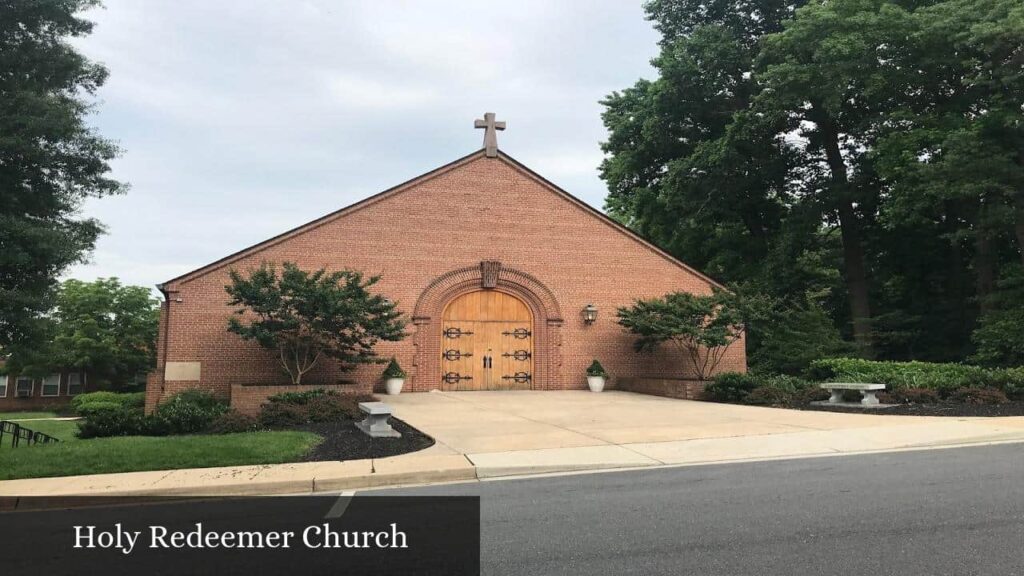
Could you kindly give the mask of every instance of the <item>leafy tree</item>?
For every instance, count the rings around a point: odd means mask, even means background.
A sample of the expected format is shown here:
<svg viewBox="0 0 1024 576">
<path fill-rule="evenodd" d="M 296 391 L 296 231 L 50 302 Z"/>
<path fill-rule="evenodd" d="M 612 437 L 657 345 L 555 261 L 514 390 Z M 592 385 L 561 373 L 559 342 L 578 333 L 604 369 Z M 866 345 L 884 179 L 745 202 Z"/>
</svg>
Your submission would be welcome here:
<svg viewBox="0 0 1024 576">
<path fill-rule="evenodd" d="M 155 365 L 157 336 L 159 321 L 159 302 L 146 287 L 124 286 L 115 278 L 101 279 L 91 282 L 68 280 L 61 284 L 56 298 L 57 306 L 53 316 L 55 327 L 52 345 L 54 352 L 53 362 L 59 366 L 81 368 L 95 381 L 106 381 L 119 385 L 127 384 L 131 379 L 152 369 Z"/>
<path fill-rule="evenodd" d="M 98 5 L 97 0 L 0 1 L 0 347 L 8 349 L 20 342 L 23 349 L 45 339 L 46 327 L 40 325 L 41 315 L 51 308 L 58 276 L 71 265 L 86 258 L 103 227 L 95 220 L 76 216 L 84 199 L 122 192 L 126 186 L 108 177 L 109 161 L 117 155 L 118 148 L 86 125 L 85 119 L 91 108 L 90 99 L 107 78 L 107 70 L 81 56 L 67 40 L 88 35 L 94 25 L 77 14 Z"/>
<path fill-rule="evenodd" d="M 228 330 L 275 352 L 283 368 L 295 385 L 326 356 L 337 361 L 343 370 L 350 370 L 360 364 L 379 362 L 374 346 L 380 341 L 397 341 L 403 339 L 405 322 L 396 312 L 396 304 L 368 290 L 380 280 L 377 276 L 364 279 L 360 272 L 349 270 L 330 272 L 323 269 L 310 273 L 289 262 L 285 262 L 279 275 L 274 266 L 266 264 L 244 276 L 236 270 L 230 271 L 231 283 L 225 288 L 230 297 L 229 305 L 238 307 L 229 321 Z"/>
<path fill-rule="evenodd" d="M 821 209 L 814 203 L 800 203 L 819 178 L 813 169 L 798 166 L 799 153 L 786 138 L 778 136 L 788 124 L 785 115 L 751 114 L 751 106 L 760 89 L 754 67 L 762 36 L 782 29 L 783 19 L 791 16 L 802 1 L 664 0 L 647 4 L 648 16 L 662 33 L 661 52 L 653 63 L 660 75 L 655 81 L 641 80 L 632 87 L 606 97 L 603 118 L 610 137 L 602 146 L 608 156 L 600 170 L 609 187 L 606 210 L 677 256 L 727 284 L 744 283 L 744 292 L 769 294 L 779 299 L 778 307 L 827 309 L 829 314 L 814 317 L 824 323 L 814 329 L 818 332 L 834 332 L 831 310 L 845 303 L 839 299 L 841 282 L 832 262 L 838 245 L 830 235 L 822 234 Z M 751 325 L 751 343 L 755 348 L 767 339 L 757 337 L 760 325 Z M 795 318 L 795 314 L 783 314 L 779 321 Z M 757 357 L 775 363 L 765 353 Z"/>
<path fill-rule="evenodd" d="M 805 3 L 759 0 L 656 0 L 646 7 L 662 37 L 655 65 L 658 76 L 606 97 L 604 120 L 609 132 L 602 175 L 609 184 L 608 212 L 680 257 L 728 284 L 742 283 L 776 300 L 774 321 L 748 326 L 753 366 L 792 370 L 785 347 L 772 345 L 775 339 L 819 339 L 839 328 L 844 336 L 853 336 L 859 353 L 890 359 L 964 360 L 972 353 L 970 335 L 977 321 L 994 312 L 1007 285 L 995 282 L 1014 261 L 1024 262 L 1024 74 L 1019 73 L 1024 40 L 1024 6 L 1017 0 L 811 0 Z"/>
<path fill-rule="evenodd" d="M 58 287 L 55 298 L 55 308 L 47 313 L 44 322 L 44 342 L 12 347 L 9 363 L 13 370 L 34 375 L 42 375 L 63 369 L 76 369 L 85 373 L 89 382 L 119 386 L 127 385 L 137 376 L 151 370 L 155 365 L 157 336 L 159 320 L 159 302 L 146 287 L 122 285 L 117 278 L 101 278 L 91 282 L 67 280 Z"/>
<path fill-rule="evenodd" d="M 982 319 L 979 326 L 971 337 L 977 346 L 977 352 L 971 359 L 984 365 L 999 366 L 1024 366 L 1024 340 L 1021 336 L 1021 332 L 1024 327 L 1024 268 L 1018 267 L 1010 270 L 1000 283 L 1001 290 L 991 297 L 990 310 Z"/>
<path fill-rule="evenodd" d="M 750 318 L 752 309 L 749 303 L 742 303 L 736 295 L 716 288 L 711 295 L 699 295 L 683 292 L 669 293 L 665 297 L 636 301 L 632 307 L 622 307 L 617 310 L 618 323 L 637 336 L 635 347 L 637 351 L 652 350 L 667 342 L 681 349 L 690 360 L 699 379 L 706 380 L 714 373 L 729 347 L 742 336 L 745 324 L 745 317 Z"/>
</svg>

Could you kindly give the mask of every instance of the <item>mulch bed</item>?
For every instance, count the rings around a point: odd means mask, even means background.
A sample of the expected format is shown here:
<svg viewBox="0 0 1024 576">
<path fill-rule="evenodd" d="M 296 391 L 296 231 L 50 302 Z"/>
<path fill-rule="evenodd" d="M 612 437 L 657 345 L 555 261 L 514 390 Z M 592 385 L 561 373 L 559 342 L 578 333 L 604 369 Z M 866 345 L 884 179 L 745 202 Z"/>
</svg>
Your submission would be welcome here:
<svg viewBox="0 0 1024 576">
<path fill-rule="evenodd" d="M 316 433 L 323 437 L 323 441 L 304 457 L 304 461 L 341 461 L 394 456 L 424 449 L 434 444 L 434 439 L 396 418 L 391 418 L 390 422 L 395 430 L 402 434 L 402 438 L 372 438 L 357 428 L 352 420 L 343 420 L 305 425 L 295 429 Z"/>
<path fill-rule="evenodd" d="M 974 404 L 952 403 L 917 404 L 903 404 L 887 408 L 866 409 L 854 407 L 839 407 L 816 405 L 808 405 L 796 407 L 803 410 L 890 415 L 940 416 L 963 417 L 1024 416 L 1024 402 L 1014 401 L 1002 404 Z"/>
</svg>

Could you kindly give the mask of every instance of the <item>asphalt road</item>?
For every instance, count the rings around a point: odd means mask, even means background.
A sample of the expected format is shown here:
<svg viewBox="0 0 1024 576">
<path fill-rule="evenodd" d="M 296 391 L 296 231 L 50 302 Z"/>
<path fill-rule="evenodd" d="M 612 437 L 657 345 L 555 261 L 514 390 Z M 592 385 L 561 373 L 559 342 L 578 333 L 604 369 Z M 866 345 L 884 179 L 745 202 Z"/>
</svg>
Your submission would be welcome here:
<svg viewBox="0 0 1024 576">
<path fill-rule="evenodd" d="M 482 569 L 486 575 L 609 574 L 778 575 L 829 574 L 858 575 L 1024 575 L 1024 444 L 579 475 L 466 484 L 377 492 L 384 494 L 479 494 L 482 498 Z"/>
</svg>

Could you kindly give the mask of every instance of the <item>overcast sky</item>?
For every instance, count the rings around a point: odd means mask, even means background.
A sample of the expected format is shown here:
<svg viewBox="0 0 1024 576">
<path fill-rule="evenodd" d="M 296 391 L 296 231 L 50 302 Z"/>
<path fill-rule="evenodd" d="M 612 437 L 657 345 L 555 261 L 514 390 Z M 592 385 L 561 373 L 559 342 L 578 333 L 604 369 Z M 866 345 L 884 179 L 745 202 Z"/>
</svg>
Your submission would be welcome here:
<svg viewBox="0 0 1024 576">
<path fill-rule="evenodd" d="M 90 123 L 123 147 L 124 155 L 114 163 L 114 176 L 132 186 L 128 194 L 87 202 L 84 212 L 107 225 L 90 264 L 76 267 L 68 275 L 84 279 L 115 275 L 128 283 L 152 286 L 407 180 L 481 147 L 482 131 L 472 129 L 473 120 L 490 110 L 509 125 L 499 136 L 500 148 L 588 203 L 600 208 L 607 190 L 597 174 L 605 132 L 599 116 L 601 97 L 653 74 L 648 61 L 655 55 L 657 35 L 643 16 L 639 1 L 408 2 L 139 0 L 105 0 L 106 7 L 87 14 L 97 25 L 93 35 L 77 44 L 87 56 L 105 64 L 111 73 Z"/>
</svg>

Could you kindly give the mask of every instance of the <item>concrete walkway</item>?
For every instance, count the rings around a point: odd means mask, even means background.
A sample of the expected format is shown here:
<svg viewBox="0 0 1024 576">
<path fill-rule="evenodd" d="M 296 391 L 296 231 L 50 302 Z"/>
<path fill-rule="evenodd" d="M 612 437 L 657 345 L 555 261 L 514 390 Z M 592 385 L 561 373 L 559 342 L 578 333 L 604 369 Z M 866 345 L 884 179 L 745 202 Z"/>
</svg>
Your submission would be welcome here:
<svg viewBox="0 0 1024 576">
<path fill-rule="evenodd" d="M 474 464 L 479 478 L 576 470 L 703 463 L 935 447 L 1024 440 L 1024 417 L 998 418 L 945 418 L 803 411 L 678 400 L 614 391 L 595 393 L 580 391 L 524 392 L 491 392 L 405 394 L 387 399 L 395 408 L 395 415 L 437 439 L 439 451 L 464 455 Z"/>
<path fill-rule="evenodd" d="M 436 445 L 423 451 L 384 459 L 144 472 L 56 478 L 0 481 L 0 496 L 58 495 L 200 495 L 305 493 L 439 482 L 461 481 L 528 474 L 679 465 L 945 447 L 1024 441 L 1024 417 L 996 418 L 947 418 L 813 412 L 686 401 L 612 391 L 596 394 L 584 391 L 524 392 L 437 392 L 384 397 L 400 418 L 438 440 Z"/>
</svg>

